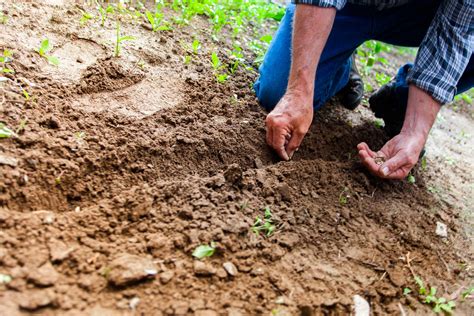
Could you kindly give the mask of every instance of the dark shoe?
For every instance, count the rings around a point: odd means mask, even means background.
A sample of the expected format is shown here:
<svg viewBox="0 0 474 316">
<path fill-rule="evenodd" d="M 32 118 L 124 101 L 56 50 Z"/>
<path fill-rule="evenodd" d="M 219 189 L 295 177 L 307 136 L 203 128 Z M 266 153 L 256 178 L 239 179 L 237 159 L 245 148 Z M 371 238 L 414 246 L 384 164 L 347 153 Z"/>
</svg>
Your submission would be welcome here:
<svg viewBox="0 0 474 316">
<path fill-rule="evenodd" d="M 352 56 L 352 65 L 351 70 L 349 76 L 349 80 L 346 86 L 338 92 L 337 96 L 338 96 L 341 103 L 344 107 L 350 110 L 354 110 L 360 103 L 362 99 L 364 92 L 364 85 L 360 75 L 357 69 L 355 61 L 355 52 Z"/>
<path fill-rule="evenodd" d="M 404 121 L 406 109 L 406 102 L 407 98 L 396 91 L 395 82 L 390 82 L 382 87 L 369 98 L 369 104 L 371 109 L 374 113 L 375 117 L 383 119 L 385 124 L 384 129 L 389 137 L 392 138 L 400 133 Z"/>
</svg>

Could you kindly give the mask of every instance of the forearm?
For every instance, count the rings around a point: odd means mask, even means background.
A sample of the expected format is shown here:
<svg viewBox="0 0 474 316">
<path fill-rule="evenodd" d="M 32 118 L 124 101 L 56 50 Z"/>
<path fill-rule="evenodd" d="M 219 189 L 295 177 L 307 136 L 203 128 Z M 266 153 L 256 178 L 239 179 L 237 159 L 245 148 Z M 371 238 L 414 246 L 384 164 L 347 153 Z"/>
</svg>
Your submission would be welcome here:
<svg viewBox="0 0 474 316">
<path fill-rule="evenodd" d="M 407 108 L 403 127 L 401 133 L 413 135 L 422 135 L 426 139 L 435 121 L 441 106 L 440 103 L 433 98 L 426 92 L 412 84 L 409 87 L 409 92 Z"/>
<path fill-rule="evenodd" d="M 336 9 L 332 8 L 325 8 L 309 5 L 302 4 L 297 6 L 294 17 L 292 49 L 292 58 L 288 86 L 288 91 L 294 93 L 299 93 L 312 99 L 314 91 L 314 84 L 317 66 L 322 52 L 333 25 Z"/>
</svg>

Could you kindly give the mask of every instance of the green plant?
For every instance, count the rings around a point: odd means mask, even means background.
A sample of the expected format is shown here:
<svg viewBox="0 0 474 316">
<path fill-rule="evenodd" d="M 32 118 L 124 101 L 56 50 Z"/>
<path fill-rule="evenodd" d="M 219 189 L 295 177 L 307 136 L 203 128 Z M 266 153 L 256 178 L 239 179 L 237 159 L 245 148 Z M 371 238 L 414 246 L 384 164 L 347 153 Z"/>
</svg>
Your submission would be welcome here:
<svg viewBox="0 0 474 316">
<path fill-rule="evenodd" d="M 348 195 L 349 190 L 348 188 L 344 188 L 342 192 L 340 193 L 339 198 L 339 204 L 342 206 L 346 205 L 348 202 L 348 200 L 350 197 L 349 193 Z"/>
<path fill-rule="evenodd" d="M 421 160 L 421 166 L 423 170 L 426 170 L 427 166 L 427 161 L 426 156 L 423 156 Z"/>
<path fill-rule="evenodd" d="M 171 28 L 168 24 L 168 23 L 164 21 L 164 15 L 161 11 L 160 13 L 157 6 L 157 10 L 153 13 L 147 10 L 145 11 L 145 15 L 149 23 L 151 24 L 153 32 L 166 30 L 170 30 Z"/>
<path fill-rule="evenodd" d="M 191 56 L 189 55 L 187 55 L 183 57 L 183 62 L 186 66 L 187 65 L 191 62 Z"/>
<path fill-rule="evenodd" d="M 120 24 L 121 23 L 117 22 L 116 29 L 116 41 L 115 45 L 114 54 L 115 57 L 119 57 L 120 55 L 121 47 L 121 43 L 125 41 L 130 41 L 135 40 L 135 37 L 131 36 L 121 36 L 120 31 Z"/>
<path fill-rule="evenodd" d="M 267 206 L 264 210 L 264 216 L 265 217 L 261 218 L 257 216 L 253 226 L 252 225 L 252 230 L 257 236 L 262 232 L 268 237 L 272 235 L 276 229 L 276 227 L 273 223 L 273 215 L 271 212 L 270 208 Z"/>
<path fill-rule="evenodd" d="M 444 312 L 445 313 L 451 314 L 456 305 L 454 301 L 445 299 L 444 297 L 436 297 L 437 291 L 437 287 L 429 287 L 429 291 L 421 278 L 417 276 L 414 276 L 414 280 L 418 287 L 418 293 L 421 298 L 423 303 L 431 305 L 433 309 L 433 312 L 438 313 Z"/>
<path fill-rule="evenodd" d="M 223 83 L 227 80 L 228 76 L 228 74 L 224 72 L 223 72 L 225 67 L 221 62 L 219 58 L 215 52 L 212 52 L 211 57 L 211 63 L 214 70 L 214 74 L 216 78 L 216 79 L 219 83 Z"/>
<path fill-rule="evenodd" d="M 57 66 L 59 65 L 59 61 L 57 57 L 49 55 L 48 54 L 48 53 L 52 48 L 54 46 L 50 45 L 49 39 L 44 39 L 43 41 L 42 39 L 40 46 L 36 51 L 40 56 L 46 59 L 49 63 L 54 65 Z"/>
<path fill-rule="evenodd" d="M 105 23 L 107 19 L 108 14 L 114 13 L 114 7 L 110 5 L 109 5 L 105 8 L 101 7 L 103 6 L 97 2 L 97 9 L 98 9 L 101 20 L 101 25 L 102 27 L 105 26 Z"/>
<path fill-rule="evenodd" d="M 93 15 L 85 11 L 82 11 L 82 15 L 80 20 L 79 22 L 81 26 L 83 26 L 88 23 L 88 21 L 94 17 Z"/>
<path fill-rule="evenodd" d="M 6 24 L 8 20 L 8 16 L 4 14 L 2 13 L 4 12 L 0 12 L 0 24 Z"/>
<path fill-rule="evenodd" d="M 198 54 L 198 50 L 199 50 L 201 46 L 199 40 L 195 39 L 194 39 L 192 43 L 192 47 L 193 53 L 197 55 Z"/>
<path fill-rule="evenodd" d="M 383 119 L 376 118 L 374 121 L 374 125 L 378 128 L 383 128 L 385 125 L 385 123 Z"/>
<path fill-rule="evenodd" d="M 20 121 L 19 126 L 17 128 L 15 132 L 16 134 L 20 134 L 21 133 L 25 130 L 28 120 L 27 119 L 23 119 L 21 120 Z"/>
<path fill-rule="evenodd" d="M 408 174 L 407 180 L 409 184 L 415 184 L 416 180 L 414 176 L 411 174 L 409 176 Z"/>
<path fill-rule="evenodd" d="M 1 70 L 2 73 L 13 73 L 14 71 L 13 69 L 9 68 L 6 64 L 12 61 L 12 59 L 13 55 L 11 51 L 7 49 L 4 49 L 2 55 L 0 56 Z"/>
<path fill-rule="evenodd" d="M 201 259 L 205 257 L 210 257 L 215 253 L 216 245 L 214 242 L 211 242 L 210 245 L 201 245 L 199 246 L 193 251 L 192 256 L 197 257 L 195 258 Z"/>
<path fill-rule="evenodd" d="M 9 138 L 16 135 L 15 132 L 8 128 L 5 124 L 1 123 L 0 124 L 0 138 Z"/>
<path fill-rule="evenodd" d="M 467 290 L 466 290 L 462 292 L 462 298 L 464 301 L 467 297 L 472 295 L 473 293 L 474 295 L 474 286 L 469 287 Z"/>
</svg>

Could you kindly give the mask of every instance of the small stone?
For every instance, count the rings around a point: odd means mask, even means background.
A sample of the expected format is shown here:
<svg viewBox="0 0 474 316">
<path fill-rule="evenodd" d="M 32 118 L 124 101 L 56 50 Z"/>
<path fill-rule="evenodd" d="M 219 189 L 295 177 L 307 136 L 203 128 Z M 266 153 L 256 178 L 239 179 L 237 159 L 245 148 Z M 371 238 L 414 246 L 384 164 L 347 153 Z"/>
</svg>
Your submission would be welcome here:
<svg viewBox="0 0 474 316">
<path fill-rule="evenodd" d="M 194 272 L 196 275 L 201 276 L 211 276 L 215 274 L 216 274 L 216 270 L 212 265 L 199 261 L 195 261 L 193 266 Z"/>
<path fill-rule="evenodd" d="M 160 274 L 160 281 L 162 284 L 166 284 L 169 283 L 174 276 L 174 273 L 171 269 Z"/>
<path fill-rule="evenodd" d="M 108 282 L 116 286 L 123 286 L 132 283 L 140 281 L 147 278 L 155 276 L 158 272 L 156 266 L 152 260 L 134 255 L 124 253 L 117 256 L 111 263 L 109 267 L 111 272 L 108 275 Z"/>
<path fill-rule="evenodd" d="M 12 167 L 16 167 L 18 164 L 18 160 L 15 158 L 7 156 L 0 154 L 0 165 L 8 165 Z"/>
<path fill-rule="evenodd" d="M 258 158 L 258 157 L 254 159 L 254 162 L 255 168 L 259 169 L 263 168 L 263 164 L 260 158 Z"/>
<path fill-rule="evenodd" d="M 63 242 L 59 240 L 55 239 L 52 239 L 48 244 L 49 249 L 50 251 L 50 255 L 51 261 L 56 262 L 62 261 L 68 257 L 75 249 L 74 247 L 69 247 Z"/>
<path fill-rule="evenodd" d="M 48 290 L 44 290 L 29 292 L 25 293 L 22 298 L 19 304 L 21 308 L 32 311 L 51 304 L 55 298 L 55 293 L 50 289 L 46 289 Z"/>
<path fill-rule="evenodd" d="M 443 238 L 447 238 L 448 236 L 448 234 L 447 225 L 443 223 L 438 221 L 437 223 L 436 221 L 436 235 L 437 235 Z"/>
<path fill-rule="evenodd" d="M 129 306 L 131 310 L 135 310 L 140 301 L 141 300 L 137 297 L 134 297 L 130 300 L 129 305 Z"/>
<path fill-rule="evenodd" d="M 229 275 L 233 277 L 237 275 L 238 273 L 238 271 L 235 265 L 231 262 L 225 262 L 223 265 L 223 266 L 225 270 Z"/>
<path fill-rule="evenodd" d="M 49 261 L 39 268 L 30 272 L 27 279 L 36 285 L 40 286 L 44 286 L 44 287 L 53 285 L 57 282 L 59 278 L 59 274 L 58 273 Z"/>
<path fill-rule="evenodd" d="M 225 269 L 223 268 L 218 268 L 216 274 L 218 278 L 223 279 L 227 278 L 227 273 Z"/>
<path fill-rule="evenodd" d="M 353 299 L 354 301 L 354 312 L 355 316 L 370 316 L 370 306 L 368 302 L 365 299 L 358 295 L 354 295 Z"/>
<path fill-rule="evenodd" d="M 260 276 L 264 274 L 264 269 L 260 267 L 256 267 L 258 268 L 254 268 L 250 271 L 250 275 L 255 277 L 256 276 Z"/>
</svg>

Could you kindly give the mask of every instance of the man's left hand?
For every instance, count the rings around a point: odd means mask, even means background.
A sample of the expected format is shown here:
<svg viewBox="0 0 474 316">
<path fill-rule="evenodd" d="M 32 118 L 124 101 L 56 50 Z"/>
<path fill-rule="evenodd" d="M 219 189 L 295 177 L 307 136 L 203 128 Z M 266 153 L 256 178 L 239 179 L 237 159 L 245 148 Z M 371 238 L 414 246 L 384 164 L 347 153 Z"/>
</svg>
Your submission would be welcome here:
<svg viewBox="0 0 474 316">
<path fill-rule="evenodd" d="M 373 174 L 380 177 L 390 179 L 403 179 L 408 176 L 410 170 L 414 167 L 425 144 L 427 138 L 422 134 L 416 134 L 400 133 L 385 144 L 380 151 L 376 152 L 372 151 L 366 143 L 362 143 L 358 144 L 359 156 L 362 162 L 368 169 Z M 379 165 L 377 161 L 383 162 Z"/>
</svg>

